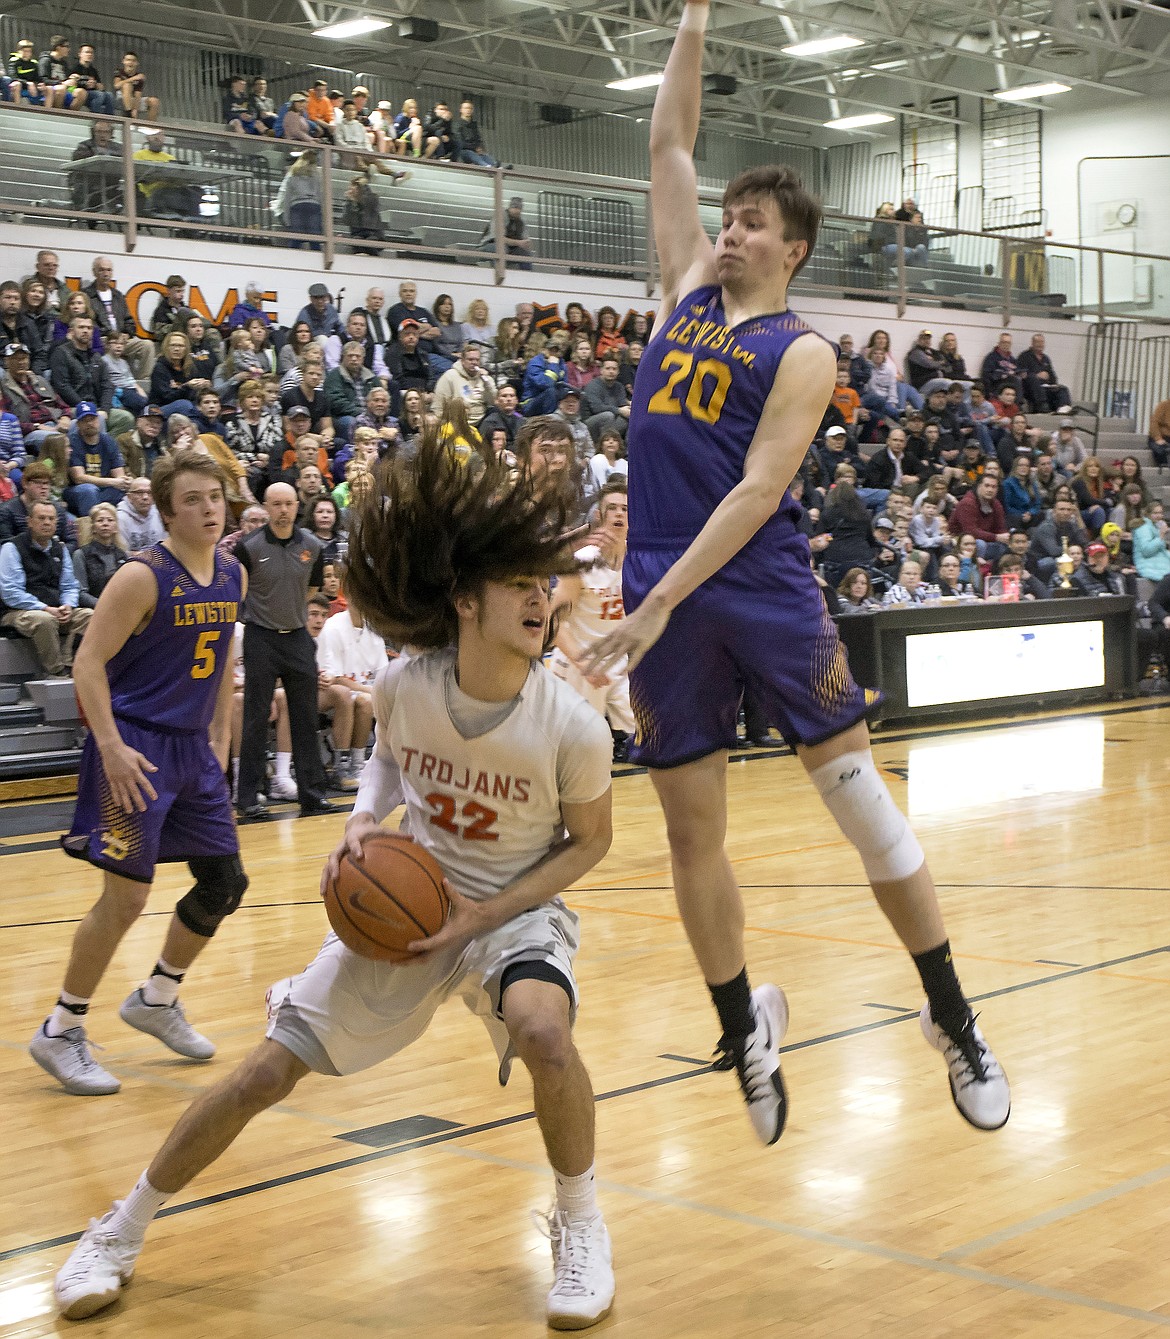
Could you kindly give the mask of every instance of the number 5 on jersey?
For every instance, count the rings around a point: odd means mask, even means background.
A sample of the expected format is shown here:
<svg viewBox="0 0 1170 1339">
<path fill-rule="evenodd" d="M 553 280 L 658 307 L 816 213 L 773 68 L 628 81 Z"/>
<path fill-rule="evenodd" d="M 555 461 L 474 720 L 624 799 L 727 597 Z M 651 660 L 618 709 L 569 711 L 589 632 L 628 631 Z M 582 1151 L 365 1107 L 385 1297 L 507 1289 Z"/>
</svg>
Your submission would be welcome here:
<svg viewBox="0 0 1170 1339">
<path fill-rule="evenodd" d="M 660 371 L 668 374 L 667 382 L 651 398 L 646 408 L 650 414 L 681 415 L 684 401 L 690 417 L 702 423 L 715 424 L 720 418 L 732 380 L 731 367 L 716 359 L 703 359 L 696 364 L 694 355 L 680 350 L 669 350 L 661 360 Z M 684 392 L 682 384 L 690 377 Z"/>
<path fill-rule="evenodd" d="M 222 630 L 201 632 L 197 640 L 194 652 L 194 661 L 189 676 L 197 681 L 211 677 L 215 671 L 216 661 L 215 644 L 222 635 Z"/>
</svg>

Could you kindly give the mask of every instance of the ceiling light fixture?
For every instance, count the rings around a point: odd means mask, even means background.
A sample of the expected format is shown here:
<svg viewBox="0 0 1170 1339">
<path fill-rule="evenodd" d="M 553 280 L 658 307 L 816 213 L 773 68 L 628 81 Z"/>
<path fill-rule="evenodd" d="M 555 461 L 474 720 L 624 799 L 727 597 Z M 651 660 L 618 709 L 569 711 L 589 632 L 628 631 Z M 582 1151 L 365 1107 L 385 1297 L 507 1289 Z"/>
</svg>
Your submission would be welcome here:
<svg viewBox="0 0 1170 1339">
<path fill-rule="evenodd" d="M 842 117 L 824 122 L 825 128 L 840 130 L 848 130 L 892 122 L 895 118 L 891 115 L 877 112 Z"/>
<path fill-rule="evenodd" d="M 346 40 L 390 27 L 389 21 L 368 17 L 362 17 L 331 24 L 313 31 L 313 36 L 335 40 Z"/>
<path fill-rule="evenodd" d="M 605 86 L 611 89 L 623 91 L 633 91 L 658 86 L 663 82 L 664 74 L 660 73 L 645 74 L 612 81 Z"/>
<path fill-rule="evenodd" d="M 784 53 L 794 57 L 811 57 L 857 47 L 864 45 L 862 39 L 843 34 L 835 36 L 812 40 L 783 47 Z"/>
<path fill-rule="evenodd" d="M 1057 82 L 1048 82 L 1022 86 L 1012 89 L 996 91 L 993 95 L 996 100 L 1011 102 L 1025 101 L 1034 98 L 1057 94 L 1071 91 L 1070 86 Z"/>
</svg>

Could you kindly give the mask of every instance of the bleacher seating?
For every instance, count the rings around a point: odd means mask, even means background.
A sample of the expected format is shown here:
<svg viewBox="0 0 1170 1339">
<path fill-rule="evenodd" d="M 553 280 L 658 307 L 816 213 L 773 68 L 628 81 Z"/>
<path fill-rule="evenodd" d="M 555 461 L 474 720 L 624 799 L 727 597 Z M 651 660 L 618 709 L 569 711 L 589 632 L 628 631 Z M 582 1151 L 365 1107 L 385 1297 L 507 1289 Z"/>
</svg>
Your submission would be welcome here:
<svg viewBox="0 0 1170 1339">
<path fill-rule="evenodd" d="M 75 772 L 80 758 L 80 737 L 81 727 L 72 680 L 45 680 L 38 678 L 39 667 L 27 642 L 17 636 L 2 636 L 0 640 L 0 779 L 40 777 Z"/>
</svg>

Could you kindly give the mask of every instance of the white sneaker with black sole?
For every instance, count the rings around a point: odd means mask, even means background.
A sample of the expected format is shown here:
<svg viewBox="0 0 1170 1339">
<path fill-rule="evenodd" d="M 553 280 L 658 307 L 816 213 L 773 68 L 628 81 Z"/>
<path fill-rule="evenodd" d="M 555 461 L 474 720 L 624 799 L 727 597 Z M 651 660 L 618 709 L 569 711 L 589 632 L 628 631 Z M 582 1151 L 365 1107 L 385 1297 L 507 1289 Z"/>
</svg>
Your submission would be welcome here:
<svg viewBox="0 0 1170 1339">
<path fill-rule="evenodd" d="M 141 986 L 129 995 L 119 1009 L 119 1017 L 129 1025 L 160 1040 L 179 1055 L 196 1060 L 208 1060 L 214 1056 L 217 1048 L 210 1040 L 197 1032 L 187 1021 L 181 1004 L 176 1000 L 173 1004 L 152 1006 L 146 1003 Z"/>
<path fill-rule="evenodd" d="M 63 1317 L 72 1320 L 83 1319 L 112 1304 L 133 1276 L 135 1265 L 143 1243 L 131 1243 L 109 1232 L 106 1227 L 121 1202 L 115 1201 L 114 1207 L 99 1220 L 93 1219 L 54 1280 L 54 1297 Z"/>
<path fill-rule="evenodd" d="M 49 1036 L 44 1023 L 30 1043 L 29 1052 L 38 1065 L 58 1081 L 67 1092 L 73 1095 L 110 1095 L 120 1091 L 121 1082 L 93 1060 L 85 1028 L 79 1024 L 56 1036 Z"/>
<path fill-rule="evenodd" d="M 783 1132 L 787 1116 L 787 1096 L 780 1068 L 779 1049 L 788 1026 L 789 1016 L 786 996 L 780 988 L 772 984 L 763 984 L 752 991 L 753 1010 L 756 1026 L 746 1039 L 742 1049 L 727 1044 L 726 1039 L 721 1039 L 714 1067 L 721 1070 L 735 1068 L 754 1129 L 762 1142 L 769 1146 L 777 1142 Z"/>
<path fill-rule="evenodd" d="M 547 1297 L 547 1322 L 550 1328 L 561 1330 L 585 1329 L 601 1321 L 612 1308 L 616 1287 L 612 1264 L 612 1248 L 608 1232 L 600 1214 L 582 1222 L 573 1222 L 557 1208 L 547 1216 L 535 1215 L 538 1224 L 551 1241 L 555 1282 Z"/>
<path fill-rule="evenodd" d="M 958 1036 L 952 1036 L 934 1022 L 928 1001 L 920 1010 L 920 1027 L 927 1042 L 946 1059 L 952 1096 L 957 1110 L 975 1128 L 991 1131 L 1001 1128 L 1008 1120 L 1011 1106 L 1010 1087 L 1007 1077 L 987 1043 L 973 1015 Z"/>
</svg>

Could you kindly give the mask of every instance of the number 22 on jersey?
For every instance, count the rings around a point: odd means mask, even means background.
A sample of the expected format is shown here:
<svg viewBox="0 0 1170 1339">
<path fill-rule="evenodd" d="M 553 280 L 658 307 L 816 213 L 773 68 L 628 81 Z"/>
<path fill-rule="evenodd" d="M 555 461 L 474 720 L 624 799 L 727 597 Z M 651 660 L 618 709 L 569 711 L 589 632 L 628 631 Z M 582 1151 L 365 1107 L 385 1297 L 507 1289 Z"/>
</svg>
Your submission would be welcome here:
<svg viewBox="0 0 1170 1339">
<path fill-rule="evenodd" d="M 473 800 L 465 802 L 458 814 L 468 822 L 461 824 L 456 821 L 457 804 L 455 798 L 445 793 L 436 791 L 425 796 L 425 802 L 435 810 L 429 820 L 432 825 L 465 840 L 499 841 L 499 833 L 493 829 L 499 815 L 496 811 Z"/>
<path fill-rule="evenodd" d="M 731 367 L 716 359 L 702 359 L 697 362 L 693 354 L 674 349 L 665 354 L 660 365 L 660 371 L 669 375 L 666 384 L 653 395 L 647 405 L 648 413 L 667 415 L 681 415 L 684 403 L 690 416 L 697 421 L 708 424 L 718 423 L 732 380 Z"/>
</svg>

